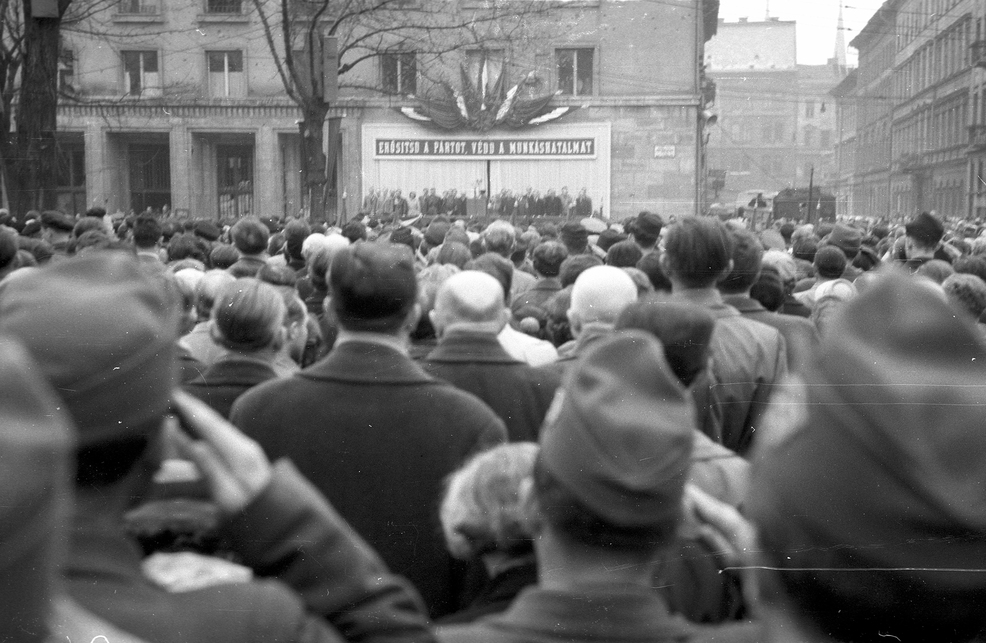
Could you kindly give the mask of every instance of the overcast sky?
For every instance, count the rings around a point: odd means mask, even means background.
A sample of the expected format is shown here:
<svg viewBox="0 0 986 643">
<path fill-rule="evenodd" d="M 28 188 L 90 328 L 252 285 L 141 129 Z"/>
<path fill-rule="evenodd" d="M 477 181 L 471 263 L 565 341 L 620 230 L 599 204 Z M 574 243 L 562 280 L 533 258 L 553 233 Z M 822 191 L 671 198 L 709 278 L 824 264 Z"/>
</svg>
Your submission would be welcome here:
<svg viewBox="0 0 986 643">
<path fill-rule="evenodd" d="M 803 64 L 823 64 L 834 55 L 840 0 L 721 0 L 719 16 L 731 22 L 745 15 L 752 21 L 763 21 L 769 5 L 769 15 L 785 20 L 794 20 L 798 22 L 797 31 L 798 63 Z M 844 0 L 845 41 L 847 45 L 863 28 L 879 7 L 883 4 L 883 0 Z M 848 61 L 855 65 L 855 50 L 848 49 Z"/>
</svg>

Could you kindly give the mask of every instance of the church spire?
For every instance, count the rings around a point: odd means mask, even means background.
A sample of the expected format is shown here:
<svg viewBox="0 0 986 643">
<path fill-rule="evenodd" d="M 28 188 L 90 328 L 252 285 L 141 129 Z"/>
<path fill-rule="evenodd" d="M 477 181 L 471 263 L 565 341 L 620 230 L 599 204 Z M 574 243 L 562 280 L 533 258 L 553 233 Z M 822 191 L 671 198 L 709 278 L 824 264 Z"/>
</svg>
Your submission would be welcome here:
<svg viewBox="0 0 986 643">
<path fill-rule="evenodd" d="M 834 56 L 833 62 L 840 76 L 844 75 L 847 71 L 847 52 L 845 40 L 845 31 L 843 15 L 843 2 L 840 0 Z"/>
</svg>

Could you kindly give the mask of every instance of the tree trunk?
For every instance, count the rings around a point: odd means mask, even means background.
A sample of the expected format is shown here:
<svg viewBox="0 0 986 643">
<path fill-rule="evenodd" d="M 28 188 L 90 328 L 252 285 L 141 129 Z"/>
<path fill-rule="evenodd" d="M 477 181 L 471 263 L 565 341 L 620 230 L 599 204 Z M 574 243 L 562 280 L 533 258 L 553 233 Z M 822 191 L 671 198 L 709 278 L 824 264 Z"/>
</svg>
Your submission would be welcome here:
<svg viewBox="0 0 986 643">
<path fill-rule="evenodd" d="M 317 104 L 303 108 L 304 119 L 299 125 L 301 137 L 301 154 L 302 186 L 305 199 L 309 206 L 310 220 L 322 222 L 327 219 L 326 189 L 327 185 L 327 158 L 324 152 L 324 126 L 328 110 L 324 104 Z"/>
<path fill-rule="evenodd" d="M 43 209 L 56 207 L 57 165 L 55 135 L 57 118 L 59 34 L 61 18 L 34 18 L 31 12 L 33 0 L 23 0 L 25 23 L 25 48 L 18 108 L 16 141 L 18 162 L 15 171 L 10 173 L 11 204 L 21 213 L 31 209 Z M 71 0 L 58 0 L 59 15 L 63 15 Z"/>
</svg>

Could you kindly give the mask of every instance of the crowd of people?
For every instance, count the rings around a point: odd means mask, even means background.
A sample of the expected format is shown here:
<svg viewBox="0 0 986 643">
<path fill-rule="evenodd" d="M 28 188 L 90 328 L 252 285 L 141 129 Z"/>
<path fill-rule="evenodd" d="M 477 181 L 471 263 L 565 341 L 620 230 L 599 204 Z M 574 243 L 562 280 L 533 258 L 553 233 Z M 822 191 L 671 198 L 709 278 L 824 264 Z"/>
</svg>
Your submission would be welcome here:
<svg viewBox="0 0 986 643">
<path fill-rule="evenodd" d="M 574 198 L 569 192 L 567 187 L 562 187 L 560 192 L 550 188 L 543 194 L 529 186 L 525 191 L 504 189 L 488 197 L 485 190 L 474 193 L 472 199 L 481 201 L 485 208 L 485 213 L 507 218 L 514 217 L 544 217 L 584 218 L 601 213 L 593 210 L 592 200 L 584 187 Z M 429 216 L 444 215 L 458 217 L 467 217 L 468 190 L 458 192 L 455 188 L 438 195 L 435 188 L 423 188 L 420 194 L 414 191 L 408 192 L 406 199 L 400 189 L 376 189 L 371 187 L 363 199 L 359 215 L 383 218 L 407 218 L 425 215 Z"/>
<path fill-rule="evenodd" d="M 594 218 L 516 228 L 505 218 L 477 221 L 439 214 L 405 222 L 370 216 L 341 225 L 244 217 L 231 225 L 141 215 L 116 219 L 95 208 L 78 219 L 56 212 L 0 215 L 0 587 L 0 639 L 33 642 L 105 638 L 107 642 L 326 641 L 456 643 L 478 641 L 978 641 L 985 637 L 986 449 L 986 235 L 922 212 L 898 227 L 876 222 L 777 223 L 761 233 L 711 216 L 666 221 L 650 211 L 609 226 Z M 162 539 L 180 524 L 215 538 Z M 155 535 L 135 516 L 157 519 Z"/>
</svg>

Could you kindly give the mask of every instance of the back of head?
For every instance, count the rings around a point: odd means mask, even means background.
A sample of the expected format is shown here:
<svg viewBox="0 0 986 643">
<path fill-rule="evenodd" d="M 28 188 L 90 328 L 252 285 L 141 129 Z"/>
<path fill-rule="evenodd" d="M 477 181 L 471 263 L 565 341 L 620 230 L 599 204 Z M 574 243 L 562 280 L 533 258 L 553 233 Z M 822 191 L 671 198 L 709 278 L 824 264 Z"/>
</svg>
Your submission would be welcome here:
<svg viewBox="0 0 986 643">
<path fill-rule="evenodd" d="M 283 341 L 283 327 L 286 308 L 283 297 L 274 286 L 254 278 L 240 278 L 224 286 L 217 296 L 213 310 L 213 340 L 228 349 L 248 353 L 270 348 L 279 349 Z"/>
<path fill-rule="evenodd" d="M 916 274 L 929 278 L 936 283 L 941 284 L 950 276 L 956 272 L 951 264 L 943 260 L 938 259 L 934 259 L 924 263 L 917 269 Z"/>
<path fill-rule="evenodd" d="M 491 253 L 486 253 L 468 262 L 465 266 L 465 270 L 475 270 L 483 272 L 495 278 L 500 284 L 505 294 L 505 301 L 509 295 L 513 278 L 514 266 L 509 260 L 497 254 Z"/>
<path fill-rule="evenodd" d="M 349 246 L 348 239 L 338 234 L 329 235 L 313 235 L 308 239 L 312 239 L 310 253 L 307 259 L 308 271 L 313 285 L 317 288 L 321 288 L 327 284 L 327 273 L 337 252 Z"/>
<path fill-rule="evenodd" d="M 557 277 L 560 272 L 562 264 L 568 256 L 568 252 L 564 245 L 555 241 L 548 241 L 538 244 L 534 249 L 532 255 L 532 261 L 535 271 L 546 277 Z"/>
<path fill-rule="evenodd" d="M 560 239 L 571 255 L 585 253 L 589 252 L 587 243 L 588 241 L 588 231 L 581 223 L 569 222 L 561 226 L 559 234 Z"/>
<path fill-rule="evenodd" d="M 341 230 L 341 234 L 348 239 L 352 244 L 367 239 L 367 230 L 365 225 L 361 221 L 353 220 L 346 223 Z"/>
<path fill-rule="evenodd" d="M 467 245 L 453 241 L 445 241 L 440 248 L 437 257 L 436 262 L 442 265 L 449 264 L 454 265 L 461 269 L 471 260 L 472 256 Z"/>
<path fill-rule="evenodd" d="M 986 282 L 976 275 L 965 273 L 956 273 L 944 279 L 942 286 L 950 302 L 960 310 L 968 313 L 973 320 L 979 320 L 986 310 Z"/>
<path fill-rule="evenodd" d="M 244 217 L 235 223 L 229 232 L 234 246 L 239 252 L 249 255 L 257 255 L 266 251 L 270 234 L 269 228 L 256 217 Z"/>
<path fill-rule="evenodd" d="M 609 266 L 598 266 L 589 269 L 582 273 L 575 282 L 571 296 L 570 315 L 576 317 L 581 324 L 594 323 L 614 323 L 619 315 L 626 306 L 637 300 L 638 292 L 637 287 L 632 278 L 621 269 Z"/>
<path fill-rule="evenodd" d="M 393 333 L 400 330 L 416 303 L 417 291 L 413 256 L 407 248 L 396 244 L 359 243 L 342 249 L 335 254 L 328 277 L 328 282 L 332 308 L 339 323 L 345 330 Z"/>
<path fill-rule="evenodd" d="M 810 262 L 813 262 L 818 249 L 818 243 L 816 239 L 810 235 L 806 237 L 795 240 L 792 246 L 792 254 L 794 258 Z"/>
<path fill-rule="evenodd" d="M 310 225 L 303 220 L 297 219 L 293 219 L 286 224 L 283 231 L 286 249 L 288 256 L 295 259 L 302 259 L 302 247 L 305 241 L 311 233 Z"/>
<path fill-rule="evenodd" d="M 605 261 L 607 265 L 620 268 L 629 267 L 635 267 L 639 260 L 643 257 L 643 253 L 638 245 L 632 241 L 627 240 L 612 245 L 607 252 Z"/>
<path fill-rule="evenodd" d="M 134 244 L 137 248 L 151 248 L 160 242 L 162 235 L 162 229 L 161 225 L 156 218 L 150 215 L 140 215 L 134 219 L 132 236 Z"/>
<path fill-rule="evenodd" d="M 753 285 L 750 290 L 750 297 L 757 301 L 769 311 L 773 312 L 779 310 L 784 303 L 786 296 L 787 288 L 778 271 L 772 266 L 765 265 L 762 269 L 757 281 Z"/>
<path fill-rule="evenodd" d="M 546 417 L 540 437 L 541 452 L 535 467 L 534 494 L 543 523 L 561 537 L 584 548 L 648 555 L 672 541 L 680 520 L 683 490 L 690 463 L 695 421 L 694 403 L 666 364 L 659 341 L 644 332 L 629 330 L 605 339 L 590 349 L 569 374 Z"/>
<path fill-rule="evenodd" d="M 797 265 L 793 257 L 788 253 L 775 250 L 769 250 L 762 255 L 762 267 L 765 268 L 769 267 L 774 269 L 780 278 L 786 290 L 793 289 L 797 279 Z"/>
<path fill-rule="evenodd" d="M 709 347 L 715 320 L 707 310 L 695 305 L 650 299 L 633 303 L 626 307 L 617 320 L 615 329 L 631 328 L 644 331 L 653 335 L 661 342 L 668 365 L 683 386 L 689 386 L 708 365 Z"/>
<path fill-rule="evenodd" d="M 477 455 L 449 476 L 440 509 L 440 516 L 447 546 L 454 556 L 466 560 L 494 552 L 517 555 L 528 554 L 532 548 L 532 517 L 528 515 L 520 494 L 523 483 L 530 478 L 538 452 L 538 444 L 527 442 L 500 445 Z"/>
<path fill-rule="evenodd" d="M 269 263 L 265 263 L 258 271 L 256 275 L 257 279 L 275 286 L 282 286 L 294 289 L 297 282 L 297 273 L 287 265 L 273 265 Z"/>
<path fill-rule="evenodd" d="M 196 312 L 199 320 L 205 320 L 210 318 L 213 306 L 221 290 L 227 285 L 235 281 L 234 277 L 223 269 L 214 269 L 205 273 L 196 286 L 195 299 Z"/>
<path fill-rule="evenodd" d="M 824 279 L 836 279 L 842 276 L 845 270 L 847 263 L 845 255 L 840 249 L 833 246 L 824 246 L 818 250 L 815 256 L 814 265 L 819 278 Z"/>
<path fill-rule="evenodd" d="M 986 575 L 979 573 L 986 550 L 986 491 L 981 483 L 986 447 L 981 408 L 986 401 L 986 352 L 974 323 L 943 305 L 938 293 L 903 275 L 882 276 L 837 314 L 803 380 L 786 390 L 783 414 L 768 424 L 754 461 L 753 480 L 745 506 L 758 528 L 764 568 L 759 573 L 764 600 L 793 605 L 796 618 L 835 640 L 878 640 L 886 632 L 905 632 L 915 640 L 969 641 L 986 623 L 981 607 L 986 597 Z"/>
<path fill-rule="evenodd" d="M 732 254 L 733 266 L 731 271 L 717 286 L 721 292 L 729 294 L 746 293 L 756 281 L 760 273 L 762 265 L 763 246 L 753 233 L 745 229 L 732 229 L 731 233 L 733 241 L 733 250 Z"/>
<path fill-rule="evenodd" d="M 507 321 L 504 303 L 504 294 L 499 282 L 491 276 L 481 271 L 469 270 L 454 275 L 444 282 L 438 291 L 432 320 L 439 332 L 444 332 L 457 329 L 498 333 Z"/>
<path fill-rule="evenodd" d="M 660 234 L 663 227 L 663 220 L 658 214 L 647 211 L 642 211 L 633 222 L 631 229 L 634 241 L 642 247 L 646 248 L 650 248 L 654 246 L 660 237 Z"/>
<path fill-rule="evenodd" d="M 218 244 L 210 251 L 209 259 L 212 267 L 224 270 L 236 263 L 240 255 L 233 246 L 226 244 Z"/>
<path fill-rule="evenodd" d="M 142 269 L 136 258 L 127 253 L 110 251 L 93 253 L 51 265 L 0 285 L 0 330 L 21 340 L 37 363 L 41 374 L 59 391 L 76 426 L 82 445 L 129 438 L 153 425 L 169 407 L 176 378 L 175 346 L 181 319 L 181 305 L 174 287 Z"/>
<path fill-rule="evenodd" d="M 573 285 L 578 277 L 586 270 L 593 267 L 603 265 L 603 261 L 594 255 L 590 254 L 578 254 L 569 256 L 563 261 L 560 268 L 559 277 L 563 288 Z"/>
<path fill-rule="evenodd" d="M 932 248 L 936 247 L 944 235 L 944 227 L 941 222 L 934 216 L 927 212 L 922 212 L 905 224 L 905 232 L 907 237 L 914 243 L 923 248 Z"/>
<path fill-rule="evenodd" d="M 678 279 L 687 288 L 712 288 L 727 272 L 732 255 L 732 240 L 729 230 L 717 217 L 684 217 L 669 228 L 664 244 L 666 267 L 672 280 Z"/>
<path fill-rule="evenodd" d="M 655 291 L 671 293 L 672 289 L 672 285 L 665 272 L 662 265 L 661 255 L 657 252 L 651 252 L 643 256 L 636 264 L 636 268 L 642 271 L 648 278 Z"/>
<path fill-rule="evenodd" d="M 514 247 L 516 236 L 514 228 L 508 224 L 498 222 L 494 222 L 483 232 L 482 237 L 486 250 L 504 257 L 509 257 Z"/>
</svg>

